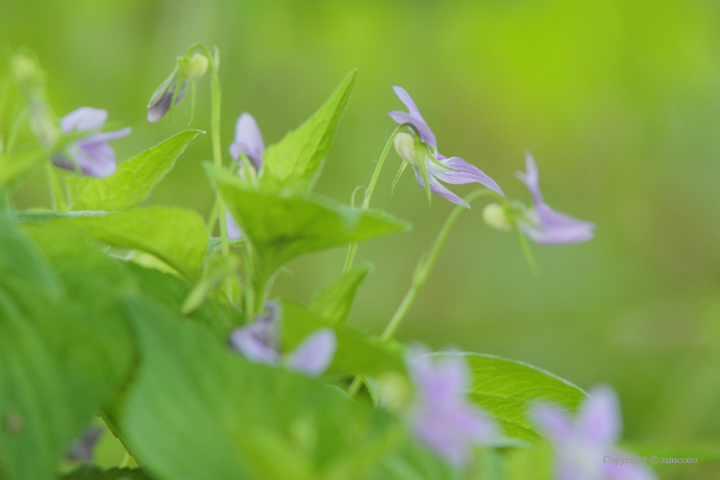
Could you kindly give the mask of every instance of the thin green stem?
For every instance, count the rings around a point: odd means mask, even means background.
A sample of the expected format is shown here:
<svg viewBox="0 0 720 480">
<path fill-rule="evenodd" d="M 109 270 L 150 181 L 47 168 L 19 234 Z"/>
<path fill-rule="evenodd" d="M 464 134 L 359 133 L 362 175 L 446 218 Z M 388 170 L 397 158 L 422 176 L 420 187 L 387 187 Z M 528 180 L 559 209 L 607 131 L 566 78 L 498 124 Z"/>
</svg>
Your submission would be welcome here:
<svg viewBox="0 0 720 480">
<path fill-rule="evenodd" d="M 381 336 L 381 340 L 388 340 L 392 337 L 401 323 L 417 295 L 427 279 L 450 232 L 460 215 L 467 208 L 458 204 L 447 219 L 427 257 L 421 259 L 418 263 L 413 277 L 411 286 Z M 464 200 L 469 203 L 482 196 L 494 196 L 499 198 L 504 201 L 502 197 L 495 192 L 485 188 L 481 188 L 470 193 Z"/>
<path fill-rule="evenodd" d="M 54 211 L 59 212 L 67 212 L 68 209 L 60 180 L 51 163 L 46 163 L 46 172 L 48 179 L 48 184 L 51 196 Z"/>
<path fill-rule="evenodd" d="M 378 181 L 382 169 L 395 137 L 400 130 L 404 125 L 398 125 L 394 131 L 393 131 L 385 145 L 380 157 L 377 163 L 364 197 L 361 209 L 366 211 L 369 207 L 370 201 Z M 343 270 L 343 274 L 347 273 L 352 267 L 356 253 L 358 244 L 353 242 L 349 247 Z"/>
</svg>

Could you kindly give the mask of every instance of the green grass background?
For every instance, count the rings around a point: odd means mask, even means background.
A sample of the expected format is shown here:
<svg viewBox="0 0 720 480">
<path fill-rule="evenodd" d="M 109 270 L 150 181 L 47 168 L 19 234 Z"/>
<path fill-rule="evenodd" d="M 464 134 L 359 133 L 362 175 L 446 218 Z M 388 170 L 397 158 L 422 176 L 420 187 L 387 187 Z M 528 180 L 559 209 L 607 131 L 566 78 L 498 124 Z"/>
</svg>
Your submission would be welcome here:
<svg viewBox="0 0 720 480">
<path fill-rule="evenodd" d="M 394 126 L 386 112 L 402 107 L 390 88 L 400 84 L 410 92 L 438 137 L 441 153 L 464 157 L 498 181 L 509 196 L 529 201 L 527 191 L 512 175 L 524 166 L 524 149 L 532 150 L 540 167 L 542 187 L 549 204 L 559 210 L 597 223 L 596 240 L 576 246 L 534 248 L 542 274 L 532 274 L 512 236 L 491 230 L 482 223 L 480 205 L 462 216 L 436 267 L 398 334 L 404 340 L 420 340 L 436 348 L 450 346 L 524 360 L 552 371 L 586 388 L 601 381 L 614 385 L 622 396 L 627 438 L 649 441 L 702 442 L 720 439 L 720 5 L 710 0 L 487 0 L 481 1 L 119 0 L 1 0 L 0 5 L 0 43 L 13 48 L 24 45 L 36 52 L 48 73 L 50 98 L 60 116 L 84 104 L 109 110 L 112 126 L 132 125 L 134 135 L 113 145 L 123 160 L 188 125 L 190 102 L 183 102 L 169 123 L 147 124 L 145 106 L 153 90 L 170 72 L 175 58 L 196 42 L 218 45 L 222 51 L 223 145 L 231 143 L 235 119 L 245 110 L 255 115 L 267 143 L 275 142 L 314 111 L 350 69 L 359 67 L 359 79 L 316 191 L 346 203 L 355 187 L 368 182 L 376 159 Z M 431 206 L 408 172 L 391 195 L 390 186 L 400 160 L 392 153 L 372 204 L 414 223 L 414 231 L 361 245 L 358 258 L 374 261 L 376 269 L 362 288 L 350 322 L 360 329 L 379 333 L 404 295 L 417 258 L 428 248 L 453 205 L 436 196 Z M 152 196 L 150 204 L 178 204 L 208 214 L 213 197 L 199 163 L 210 156 L 210 137 L 195 142 Z M 338 250 L 297 260 L 277 281 L 278 293 L 304 302 L 339 275 L 345 252 Z M 49 205 L 42 174 L 15 195 L 18 207 Z M 209 85 L 202 80 L 193 128 L 209 129 Z M 678 466 L 666 478 L 710 478 L 716 468 L 706 463 L 686 474 Z"/>
</svg>

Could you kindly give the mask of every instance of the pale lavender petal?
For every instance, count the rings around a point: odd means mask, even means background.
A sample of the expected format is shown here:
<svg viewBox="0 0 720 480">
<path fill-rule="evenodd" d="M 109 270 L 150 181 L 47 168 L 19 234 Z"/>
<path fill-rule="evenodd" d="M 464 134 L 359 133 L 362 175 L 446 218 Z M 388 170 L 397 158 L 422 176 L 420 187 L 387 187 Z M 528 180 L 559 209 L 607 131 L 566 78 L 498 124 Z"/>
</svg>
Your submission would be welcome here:
<svg viewBox="0 0 720 480">
<path fill-rule="evenodd" d="M 442 356 L 436 357 L 429 355 L 426 350 L 418 347 L 412 347 L 406 356 L 406 364 L 410 375 L 414 383 L 423 395 L 423 401 L 430 405 L 454 405 L 456 401 L 464 398 L 465 392 L 470 382 L 470 373 L 465 359 L 460 356 Z"/>
<path fill-rule="evenodd" d="M 259 171 L 262 166 L 263 154 L 265 150 L 264 142 L 258 126 L 254 118 L 248 112 L 243 112 L 236 123 L 235 140 L 230 146 L 230 153 L 233 159 L 239 159 L 241 153 L 245 154 L 248 158 L 254 162 Z"/>
<path fill-rule="evenodd" d="M 441 196 L 452 203 L 463 206 L 467 208 L 471 208 L 467 202 L 444 186 L 433 177 L 429 175 L 430 188 L 432 192 Z M 413 167 L 418 184 L 424 188 L 425 186 L 420 172 L 418 168 Z"/>
<path fill-rule="evenodd" d="M 61 120 L 61 128 L 64 134 L 69 134 L 74 130 L 81 132 L 101 129 L 107 120 L 108 114 L 106 110 L 89 107 L 81 107 L 66 115 Z"/>
<path fill-rule="evenodd" d="M 613 389 L 608 386 L 599 386 L 590 391 L 590 398 L 586 399 L 581 407 L 579 415 L 579 432 L 586 441 L 593 445 L 608 445 L 613 444 L 619 440 L 622 428 L 622 422 L 619 401 Z"/>
<path fill-rule="evenodd" d="M 110 132 L 99 132 L 90 134 L 77 141 L 79 143 L 85 144 L 98 143 L 102 143 L 119 139 L 124 138 L 131 134 L 132 130 L 132 127 L 125 127 L 125 128 L 118 130 Z"/>
<path fill-rule="evenodd" d="M 280 353 L 276 350 L 268 346 L 260 337 L 254 329 L 255 323 L 251 325 L 233 330 L 230 334 L 229 340 L 232 348 L 243 355 L 252 362 L 276 365 L 280 363 Z"/>
<path fill-rule="evenodd" d="M 401 101 L 408 109 L 408 111 L 411 115 L 416 117 L 424 123 L 426 123 L 415 103 L 405 89 L 399 86 L 393 86 L 393 90 L 397 96 Z"/>
<path fill-rule="evenodd" d="M 279 303 L 269 300 L 265 305 L 266 312 L 257 316 L 252 324 L 233 330 L 229 337 L 229 342 L 232 348 L 242 354 L 251 361 L 258 363 L 265 363 L 275 365 L 279 364 L 281 357 L 279 349 L 280 310 Z"/>
<path fill-rule="evenodd" d="M 577 243 L 583 242 L 592 239 L 594 235 L 593 230 L 595 225 L 590 222 L 578 220 L 555 211 L 543 204 L 537 207 L 530 212 L 530 217 L 528 221 L 521 220 L 518 227 L 533 241 L 538 244 L 545 245 L 555 245 Z"/>
<path fill-rule="evenodd" d="M 541 431 L 557 446 L 564 445 L 572 440 L 574 433 L 574 426 L 571 422 L 567 413 L 554 405 L 544 404 L 539 404 L 532 407 L 530 411 L 530 416 L 538 425 Z"/>
<path fill-rule="evenodd" d="M 410 124 L 415 127 L 420 135 L 421 140 L 431 146 L 437 151 L 437 144 L 435 135 L 429 126 L 422 120 L 408 113 L 400 111 L 393 111 L 388 114 L 397 124 Z"/>
<path fill-rule="evenodd" d="M 226 223 L 226 227 L 227 235 L 229 239 L 238 239 L 242 237 L 242 233 L 240 229 L 235 221 L 228 211 L 225 212 Z"/>
<path fill-rule="evenodd" d="M 535 204 L 538 205 L 543 204 L 543 199 L 539 185 L 539 174 L 536 163 L 530 152 L 526 152 L 526 172 L 517 172 L 515 176 L 526 185 L 532 196 Z"/>
<path fill-rule="evenodd" d="M 504 193 L 497 183 L 483 172 L 473 165 L 458 157 L 454 157 L 446 158 L 438 154 L 438 161 L 451 169 L 443 168 L 431 162 L 428 163 L 428 169 L 432 171 L 432 175 L 444 183 L 457 184 L 478 183 L 504 196 Z"/>
<path fill-rule="evenodd" d="M 287 364 L 290 369 L 303 373 L 308 376 L 315 377 L 323 374 L 327 369 L 331 363 L 337 347 L 337 339 L 333 330 L 329 328 L 324 328 L 307 337 L 287 358 Z"/>
</svg>

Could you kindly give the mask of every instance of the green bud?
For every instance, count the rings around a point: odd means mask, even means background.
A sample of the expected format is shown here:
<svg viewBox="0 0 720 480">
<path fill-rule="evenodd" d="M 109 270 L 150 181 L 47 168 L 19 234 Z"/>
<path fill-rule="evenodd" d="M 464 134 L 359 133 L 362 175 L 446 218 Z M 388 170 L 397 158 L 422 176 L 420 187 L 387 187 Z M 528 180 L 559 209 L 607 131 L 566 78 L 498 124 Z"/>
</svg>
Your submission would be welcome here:
<svg viewBox="0 0 720 480">
<path fill-rule="evenodd" d="M 400 157 L 412 166 L 417 167 L 417 160 L 415 148 L 415 138 L 411 135 L 407 133 L 398 133 L 394 139 L 394 144 L 396 151 Z"/>
<path fill-rule="evenodd" d="M 11 67 L 13 76 L 18 85 L 22 87 L 35 86 L 42 83 L 43 76 L 42 71 L 33 58 L 24 54 L 16 54 L 12 59 Z"/>
<path fill-rule="evenodd" d="M 483 219 L 487 225 L 497 230 L 507 232 L 512 230 L 512 225 L 508 218 L 505 207 L 496 203 L 491 203 L 486 206 L 483 211 Z"/>
<path fill-rule="evenodd" d="M 206 73 L 209 66 L 209 60 L 203 53 L 195 52 L 189 60 L 187 68 L 185 75 L 187 80 L 190 82 L 196 81 L 202 77 Z"/>
</svg>

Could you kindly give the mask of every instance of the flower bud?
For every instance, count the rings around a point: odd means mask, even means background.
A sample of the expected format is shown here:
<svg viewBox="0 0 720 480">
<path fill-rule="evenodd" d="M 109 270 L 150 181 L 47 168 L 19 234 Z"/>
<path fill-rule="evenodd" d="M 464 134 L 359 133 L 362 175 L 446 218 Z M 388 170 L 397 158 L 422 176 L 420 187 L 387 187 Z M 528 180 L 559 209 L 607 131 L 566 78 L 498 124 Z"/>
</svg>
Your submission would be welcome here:
<svg viewBox="0 0 720 480">
<path fill-rule="evenodd" d="M 505 208 L 503 206 L 496 203 L 491 203 L 486 206 L 483 211 L 483 219 L 488 226 L 500 231 L 511 231 L 512 226 L 507 216 Z"/>
<path fill-rule="evenodd" d="M 398 133 L 394 139 L 394 144 L 396 151 L 400 157 L 414 167 L 417 167 L 417 162 L 415 148 L 415 139 L 412 135 L 405 133 Z"/>
<path fill-rule="evenodd" d="M 189 60 L 187 69 L 185 75 L 187 81 L 192 82 L 196 81 L 202 77 L 207 71 L 209 64 L 209 60 L 203 53 L 195 52 Z"/>
</svg>

